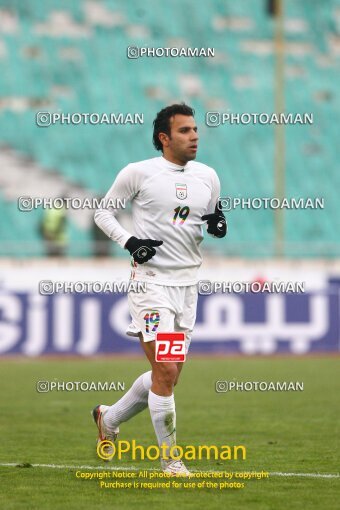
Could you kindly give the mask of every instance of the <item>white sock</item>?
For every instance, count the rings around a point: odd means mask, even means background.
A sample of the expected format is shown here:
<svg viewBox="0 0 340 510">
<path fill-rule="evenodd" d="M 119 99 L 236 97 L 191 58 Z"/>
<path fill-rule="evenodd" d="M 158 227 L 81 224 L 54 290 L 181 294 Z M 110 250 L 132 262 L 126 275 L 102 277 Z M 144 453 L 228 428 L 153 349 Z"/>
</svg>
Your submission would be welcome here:
<svg viewBox="0 0 340 510">
<path fill-rule="evenodd" d="M 148 403 L 151 417 L 158 442 L 160 448 L 162 444 L 166 444 L 169 447 L 166 451 L 166 455 L 169 456 L 170 447 L 176 445 L 176 416 L 174 394 L 170 396 L 161 396 L 154 394 L 150 389 L 149 394 Z"/>
<path fill-rule="evenodd" d="M 132 386 L 124 396 L 109 408 L 106 414 L 105 413 L 104 423 L 108 430 L 111 433 L 118 427 L 120 423 L 125 422 L 143 410 L 148 406 L 148 396 L 152 383 L 151 376 L 152 372 L 148 371 L 137 378 L 134 382 Z"/>
</svg>

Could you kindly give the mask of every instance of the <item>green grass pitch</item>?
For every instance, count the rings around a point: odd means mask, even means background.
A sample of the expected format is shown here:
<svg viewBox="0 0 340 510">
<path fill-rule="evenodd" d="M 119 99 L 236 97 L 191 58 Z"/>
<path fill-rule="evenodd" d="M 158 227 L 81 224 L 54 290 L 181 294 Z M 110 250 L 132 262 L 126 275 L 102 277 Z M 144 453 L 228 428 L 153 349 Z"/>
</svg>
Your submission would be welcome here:
<svg viewBox="0 0 340 510">
<path fill-rule="evenodd" d="M 262 471 L 273 473 L 268 479 L 247 481 L 243 489 L 100 489 L 98 480 L 79 480 L 75 475 L 78 468 L 18 467 L 19 464 L 52 464 L 58 466 L 101 466 L 136 467 L 142 469 L 159 468 L 158 461 L 123 460 L 104 464 L 95 454 L 96 429 L 91 419 L 90 410 L 98 403 L 111 404 L 121 397 L 123 392 L 61 392 L 37 393 L 35 384 L 37 380 L 80 381 L 124 381 L 127 389 L 139 374 L 150 368 L 144 359 L 45 360 L 1 360 L 0 365 L 1 416 L 0 421 L 1 442 L 0 451 L 0 507 L 5 510 L 18 509 L 71 509 L 92 510 L 108 508 L 133 509 L 168 508 L 265 510 L 339 508 L 340 477 L 322 478 L 314 474 L 339 474 L 339 398 L 340 392 L 339 357 L 273 358 L 245 358 L 190 358 L 186 364 L 175 392 L 177 416 L 177 442 L 181 445 L 217 444 L 246 445 L 248 459 L 234 461 L 206 460 L 186 462 L 188 467 L 195 470 Z M 215 380 L 234 380 L 242 381 L 304 381 L 304 392 L 231 392 L 219 394 L 215 392 Z M 120 440 L 134 440 L 145 446 L 156 443 L 148 409 L 121 426 Z M 280 476 L 276 473 L 308 473 L 314 476 Z"/>
</svg>

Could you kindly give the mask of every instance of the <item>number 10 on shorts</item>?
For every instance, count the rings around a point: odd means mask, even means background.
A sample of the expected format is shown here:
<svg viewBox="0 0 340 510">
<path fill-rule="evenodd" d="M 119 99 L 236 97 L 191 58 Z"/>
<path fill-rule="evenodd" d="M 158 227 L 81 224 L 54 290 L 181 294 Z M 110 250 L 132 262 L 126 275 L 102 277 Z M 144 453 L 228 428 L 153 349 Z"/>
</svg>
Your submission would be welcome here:
<svg viewBox="0 0 340 510">
<path fill-rule="evenodd" d="M 155 345 L 156 357 L 156 362 L 185 362 L 186 357 L 185 350 L 185 333 L 156 333 Z"/>
</svg>

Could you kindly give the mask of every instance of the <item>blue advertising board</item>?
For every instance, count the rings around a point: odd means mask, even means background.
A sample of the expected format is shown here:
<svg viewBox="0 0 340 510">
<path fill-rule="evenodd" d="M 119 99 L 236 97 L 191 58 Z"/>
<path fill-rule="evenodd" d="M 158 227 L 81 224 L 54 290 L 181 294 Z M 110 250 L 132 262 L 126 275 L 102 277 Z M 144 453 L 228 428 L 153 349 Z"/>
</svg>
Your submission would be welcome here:
<svg viewBox="0 0 340 510">
<path fill-rule="evenodd" d="M 322 290 L 298 294 L 290 293 L 273 294 L 267 293 L 239 293 L 200 295 L 198 300 L 197 319 L 190 349 L 190 353 L 229 353 L 252 354 L 290 353 L 295 354 L 333 352 L 340 351 L 339 329 L 340 311 L 340 278 L 329 278 Z M 76 354 L 85 356 L 103 353 L 137 354 L 141 352 L 138 340 L 125 334 L 130 319 L 126 294 L 56 294 L 45 296 L 27 291 L 3 290 L 0 294 L 0 356 L 18 354 L 32 356 L 47 354 Z"/>
</svg>

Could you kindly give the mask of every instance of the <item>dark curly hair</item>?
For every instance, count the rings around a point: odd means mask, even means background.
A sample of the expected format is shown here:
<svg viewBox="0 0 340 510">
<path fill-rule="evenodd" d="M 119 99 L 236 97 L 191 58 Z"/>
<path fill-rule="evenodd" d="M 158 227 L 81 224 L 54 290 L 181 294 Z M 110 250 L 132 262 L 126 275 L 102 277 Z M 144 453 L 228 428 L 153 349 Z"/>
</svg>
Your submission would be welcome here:
<svg viewBox="0 0 340 510">
<path fill-rule="evenodd" d="M 153 144 L 157 151 L 163 150 L 163 146 L 158 136 L 160 132 L 166 133 L 169 137 L 171 133 L 170 122 L 170 118 L 175 115 L 178 114 L 189 116 L 195 116 L 195 110 L 187 105 L 184 102 L 180 104 L 174 104 L 170 106 L 164 108 L 158 112 L 156 117 L 153 123 L 154 128 L 153 133 Z"/>
</svg>

